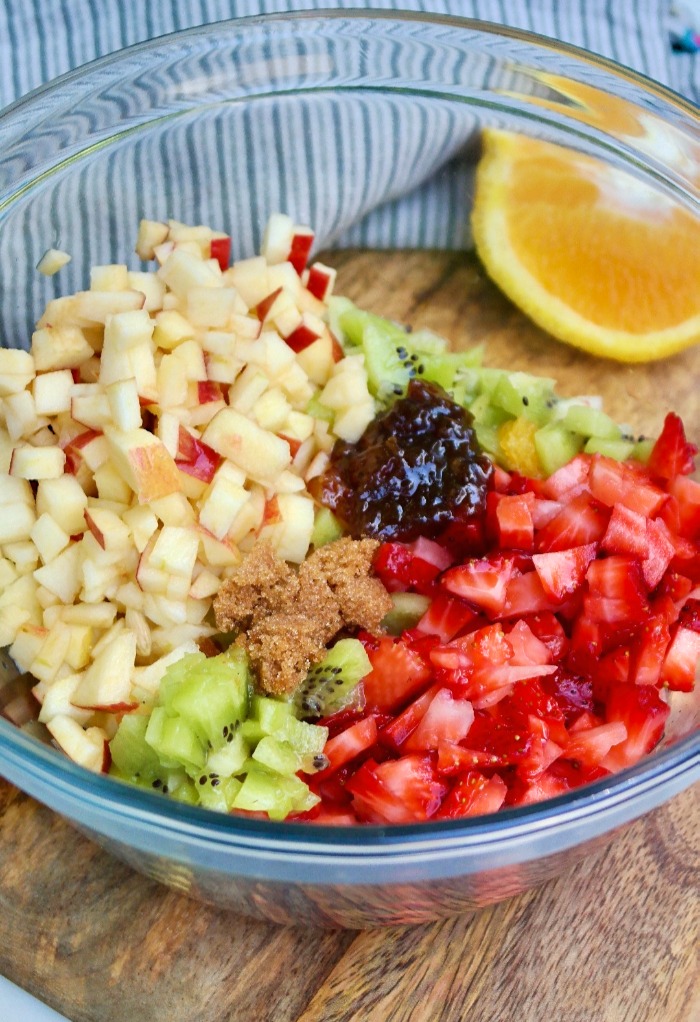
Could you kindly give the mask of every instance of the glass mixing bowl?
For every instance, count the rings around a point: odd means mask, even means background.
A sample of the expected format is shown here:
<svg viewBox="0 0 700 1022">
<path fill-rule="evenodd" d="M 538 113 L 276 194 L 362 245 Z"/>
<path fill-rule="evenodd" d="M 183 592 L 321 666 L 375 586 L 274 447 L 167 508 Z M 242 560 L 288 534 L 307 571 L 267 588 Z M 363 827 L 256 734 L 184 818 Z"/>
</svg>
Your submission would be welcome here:
<svg viewBox="0 0 700 1022">
<path fill-rule="evenodd" d="M 567 145 L 620 167 L 700 215 L 700 118 L 692 104 L 620 66 L 545 38 L 467 20 L 392 13 L 335 12 L 250 19 L 206 26 L 140 45 L 71 73 L 8 108 L 0 117 L 0 332 L 4 345 L 25 346 L 47 299 L 85 286 L 90 266 L 128 259 L 140 216 L 212 224 L 233 234 L 234 258 L 255 253 L 268 215 L 279 209 L 316 228 L 316 248 L 468 249 L 471 179 L 482 125 L 501 126 Z M 550 801 L 463 821 L 392 827 L 332 828 L 229 817 L 190 807 L 82 770 L 32 732 L 0 719 L 0 774 L 74 823 L 80 830 L 143 872 L 205 901 L 280 922 L 358 927 L 423 921 L 484 906 L 546 880 L 612 838 L 622 827 L 666 801 L 700 777 L 700 714 L 696 696 L 678 698 L 662 745 L 634 768 Z M 655 380 L 646 414 L 677 373 L 697 372 L 698 362 L 680 356 L 643 377 L 643 370 L 587 359 L 544 339 L 542 366 L 579 366 L 609 394 L 644 395 L 635 382 Z M 50 280 L 34 272 L 39 257 L 50 246 L 69 250 L 73 262 Z M 21 684 L 7 655 L 0 662 L 0 707 L 13 701 Z M 690 393 L 681 409 L 693 436 L 700 432 L 697 399 Z M 517 365 L 522 353 L 513 349 L 509 364 Z"/>
</svg>

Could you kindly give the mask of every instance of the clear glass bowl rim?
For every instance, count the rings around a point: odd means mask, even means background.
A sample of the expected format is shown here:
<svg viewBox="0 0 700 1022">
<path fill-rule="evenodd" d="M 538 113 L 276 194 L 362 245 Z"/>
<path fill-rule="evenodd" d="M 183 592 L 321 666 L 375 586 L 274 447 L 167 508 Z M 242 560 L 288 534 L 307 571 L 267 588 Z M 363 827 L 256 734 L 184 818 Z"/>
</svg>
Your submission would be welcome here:
<svg viewBox="0 0 700 1022">
<path fill-rule="evenodd" d="M 700 778 L 700 730 L 661 751 L 652 753 L 636 765 L 610 777 L 536 804 L 503 810 L 491 816 L 390 826 L 361 825 L 354 828 L 257 820 L 185 805 L 103 775 L 92 774 L 0 718 L 0 766 L 6 754 L 13 765 L 23 766 L 35 782 L 59 787 L 71 801 L 89 803 L 94 812 L 120 816 L 126 824 L 130 819 L 162 832 L 163 836 L 180 836 L 231 849 L 251 843 L 271 851 L 303 847 L 305 851 L 371 856 L 422 849 L 436 842 L 455 847 L 519 839 L 528 831 L 546 832 L 563 823 L 605 816 L 616 808 L 642 799 L 656 785 L 674 784 L 679 791 Z M 0 126 L 23 117 L 27 107 L 36 108 L 46 94 L 53 94 L 83 76 L 142 54 L 148 55 L 175 43 L 225 29 L 246 31 L 250 27 L 316 20 L 339 20 L 413 22 L 448 26 L 507 38 L 567 56 L 602 69 L 667 102 L 699 124 L 700 107 L 668 87 L 609 58 L 544 35 L 478 19 L 414 11 L 357 9 L 291 11 L 223 20 L 172 32 L 113 52 L 70 70 L 33 90 L 0 111 Z M 627 811 L 626 820 L 640 815 Z"/>
</svg>

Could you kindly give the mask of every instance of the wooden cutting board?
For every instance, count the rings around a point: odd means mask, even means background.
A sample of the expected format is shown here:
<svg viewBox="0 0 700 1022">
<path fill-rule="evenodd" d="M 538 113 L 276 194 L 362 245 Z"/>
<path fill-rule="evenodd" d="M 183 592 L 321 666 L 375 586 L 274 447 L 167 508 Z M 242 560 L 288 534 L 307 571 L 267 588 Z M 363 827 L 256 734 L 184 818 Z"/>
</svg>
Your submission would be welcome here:
<svg viewBox="0 0 700 1022">
<path fill-rule="evenodd" d="M 254 921 L 203 906 L 142 877 L 101 851 L 58 817 L 5 782 L 0 782 L 0 972 L 77 1022 L 333 1022 L 649 1022 L 697 1022 L 700 1016 L 700 788 L 691 789 L 626 830 L 609 847 L 549 884 L 473 916 L 416 927 L 358 932 L 291 929 Z M 488 363 L 556 376 L 563 394 L 604 393 L 608 410 L 638 431 L 657 431 L 668 407 L 683 412 L 690 435 L 700 438 L 700 349 L 651 367 L 625 368 L 595 361 L 551 341 L 527 321 L 491 286 L 472 257 L 431 253 L 346 253 L 332 257 L 339 270 L 338 290 L 374 310 L 446 335 L 457 345 L 486 342 Z"/>
</svg>

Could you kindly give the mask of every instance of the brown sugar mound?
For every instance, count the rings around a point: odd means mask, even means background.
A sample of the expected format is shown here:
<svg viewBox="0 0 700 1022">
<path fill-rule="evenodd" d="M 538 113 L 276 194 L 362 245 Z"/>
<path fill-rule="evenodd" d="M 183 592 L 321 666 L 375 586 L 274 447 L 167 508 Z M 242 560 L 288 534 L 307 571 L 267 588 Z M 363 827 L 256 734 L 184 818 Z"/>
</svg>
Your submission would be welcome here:
<svg viewBox="0 0 700 1022">
<path fill-rule="evenodd" d="M 223 631 L 239 631 L 262 689 L 271 694 L 279 695 L 291 693 L 305 677 L 311 667 L 323 659 L 327 645 L 342 628 L 361 628 L 374 632 L 380 629 L 381 621 L 391 608 L 391 599 L 381 582 L 371 574 L 373 557 L 379 545 L 376 540 L 343 538 L 318 549 L 296 570 L 276 557 L 269 544 L 257 543 L 235 574 L 224 583 L 214 601 L 216 626 Z"/>
</svg>

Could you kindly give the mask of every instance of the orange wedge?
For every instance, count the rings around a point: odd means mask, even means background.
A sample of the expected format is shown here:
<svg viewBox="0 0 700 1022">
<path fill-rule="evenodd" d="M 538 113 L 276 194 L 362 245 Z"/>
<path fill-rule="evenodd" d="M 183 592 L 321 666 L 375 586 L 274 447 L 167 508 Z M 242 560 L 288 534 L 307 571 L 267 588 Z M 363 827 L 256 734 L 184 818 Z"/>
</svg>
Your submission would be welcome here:
<svg viewBox="0 0 700 1022">
<path fill-rule="evenodd" d="M 486 129 L 483 136 L 484 150 L 477 172 L 472 224 L 477 252 L 492 279 L 527 315 L 555 337 L 593 354 L 627 362 L 651 361 L 679 352 L 700 340 L 700 220 L 676 202 L 631 175 L 595 159 L 560 146 L 500 130 Z"/>
</svg>

